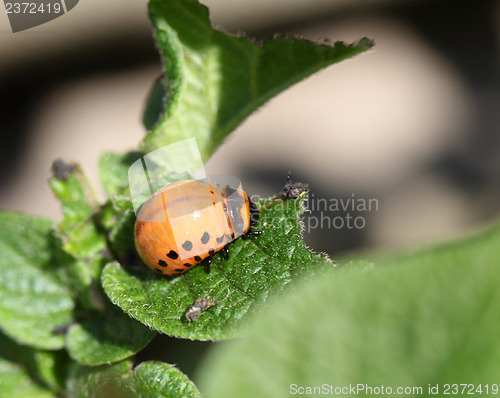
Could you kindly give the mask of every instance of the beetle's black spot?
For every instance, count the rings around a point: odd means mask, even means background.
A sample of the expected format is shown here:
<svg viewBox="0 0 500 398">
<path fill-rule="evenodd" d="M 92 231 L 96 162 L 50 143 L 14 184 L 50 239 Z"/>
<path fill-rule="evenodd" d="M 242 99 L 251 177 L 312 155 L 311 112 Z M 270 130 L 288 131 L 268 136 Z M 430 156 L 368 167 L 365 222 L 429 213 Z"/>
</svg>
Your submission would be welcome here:
<svg viewBox="0 0 500 398">
<path fill-rule="evenodd" d="M 210 234 L 209 236 L 208 232 L 204 232 L 203 236 L 201 238 L 201 242 L 202 244 L 206 244 L 209 240 L 210 238 Z"/>
<path fill-rule="evenodd" d="M 176 272 L 179 273 L 183 272 L 185 270 L 183 269 L 175 269 Z"/>
<path fill-rule="evenodd" d="M 163 267 L 167 267 L 168 265 L 165 261 L 161 260 L 160 261 L 159 259 L 158 264 Z"/>
<path fill-rule="evenodd" d="M 166 255 L 170 258 L 174 260 L 178 258 L 178 253 L 172 250 Z"/>
<path fill-rule="evenodd" d="M 211 257 L 214 253 L 215 252 L 213 248 L 210 248 L 208 252 Z"/>
<path fill-rule="evenodd" d="M 188 251 L 192 250 L 193 246 L 192 242 L 188 240 L 186 240 L 182 245 L 183 248 L 187 251 Z"/>
<path fill-rule="evenodd" d="M 163 274 L 163 271 L 160 269 L 155 269 L 156 272 L 162 274 Z"/>
<path fill-rule="evenodd" d="M 220 236 L 222 237 L 216 238 L 217 243 L 221 244 L 223 241 L 225 237 L 225 235 Z"/>
<path fill-rule="evenodd" d="M 203 259 L 199 256 L 196 256 L 194 257 L 195 261 L 199 262 Z"/>
<path fill-rule="evenodd" d="M 184 263 L 183 265 L 186 267 L 190 267 L 194 265 L 190 263 Z"/>
</svg>

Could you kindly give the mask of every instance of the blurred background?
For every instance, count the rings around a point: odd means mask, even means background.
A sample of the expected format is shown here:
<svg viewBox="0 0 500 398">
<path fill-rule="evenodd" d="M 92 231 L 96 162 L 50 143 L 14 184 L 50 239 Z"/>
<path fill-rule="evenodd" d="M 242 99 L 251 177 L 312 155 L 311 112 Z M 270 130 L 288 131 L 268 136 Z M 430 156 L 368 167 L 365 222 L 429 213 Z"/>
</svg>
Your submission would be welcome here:
<svg viewBox="0 0 500 398">
<path fill-rule="evenodd" d="M 248 193 L 267 197 L 280 191 L 290 170 L 296 180 L 309 183 L 311 204 L 343 198 L 377 199 L 378 207 L 372 211 L 312 212 L 306 216 L 306 227 L 323 216 L 323 225 L 305 232 L 305 239 L 313 249 L 330 253 L 334 257 L 349 250 L 416 247 L 462 235 L 497 217 L 500 211 L 500 1 L 322 0 L 204 0 L 211 10 L 212 22 L 227 32 L 243 33 L 264 41 L 278 32 L 310 39 L 354 41 L 365 36 L 375 40 L 377 48 L 356 58 L 331 67 L 284 92 L 253 115 L 231 135 L 206 165 L 209 173 L 238 175 Z M 65 16 L 33 29 L 13 34 L 5 12 L 0 12 L 0 119 L 1 139 L 0 207 L 60 219 L 59 207 L 47 185 L 52 161 L 58 158 L 80 162 L 100 193 L 96 162 L 102 152 L 134 150 L 145 133 L 140 121 L 146 96 L 161 67 L 147 16 L 145 0 L 83 0 Z M 191 372 L 198 348 L 204 344 L 176 340 L 175 359 L 183 371 Z M 347 217 L 347 212 L 365 221 L 363 229 L 329 227 L 324 217 Z"/>
</svg>

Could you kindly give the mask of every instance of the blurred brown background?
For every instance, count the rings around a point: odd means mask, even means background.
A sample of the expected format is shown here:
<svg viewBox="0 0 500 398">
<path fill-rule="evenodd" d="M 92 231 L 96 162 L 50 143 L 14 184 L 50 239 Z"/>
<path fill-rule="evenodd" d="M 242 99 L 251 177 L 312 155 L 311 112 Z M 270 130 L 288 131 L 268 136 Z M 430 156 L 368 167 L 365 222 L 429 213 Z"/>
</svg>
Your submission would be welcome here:
<svg viewBox="0 0 500 398">
<path fill-rule="evenodd" d="M 309 182 L 313 198 L 377 198 L 379 211 L 362 214 L 367 226 L 360 230 L 321 228 L 305 235 L 312 248 L 333 254 L 362 247 L 412 247 L 460 235 L 494 218 L 500 212 L 500 91 L 499 87 L 500 41 L 500 1 L 276 0 L 271 2 L 262 0 L 206 0 L 213 22 L 228 32 L 244 32 L 263 41 L 276 33 L 299 34 L 306 38 L 353 41 L 365 36 L 376 40 L 376 49 L 353 59 L 333 66 L 283 93 L 249 118 L 214 155 L 207 165 L 208 172 L 237 175 L 249 193 L 267 196 L 279 191 L 290 169 L 297 180 Z M 1 139 L 0 208 L 18 210 L 60 219 L 59 208 L 46 183 L 52 161 L 57 157 L 80 162 L 98 189 L 97 160 L 102 152 L 134 149 L 144 133 L 140 120 L 145 97 L 161 69 L 147 17 L 145 0 L 82 0 L 69 14 L 38 27 L 12 35 L 5 12 L 0 13 L 0 119 Z"/>
</svg>

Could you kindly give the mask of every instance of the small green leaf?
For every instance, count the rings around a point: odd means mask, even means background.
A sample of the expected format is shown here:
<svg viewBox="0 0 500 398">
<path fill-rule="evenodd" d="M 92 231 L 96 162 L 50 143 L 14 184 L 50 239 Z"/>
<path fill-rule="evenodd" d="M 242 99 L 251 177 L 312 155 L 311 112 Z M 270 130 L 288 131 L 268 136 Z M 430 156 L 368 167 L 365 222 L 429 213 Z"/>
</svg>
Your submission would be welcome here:
<svg viewBox="0 0 500 398">
<path fill-rule="evenodd" d="M 89 183 L 79 165 L 66 163 L 61 159 L 53 163 L 53 177 L 48 181 L 56 196 L 61 202 L 64 217 L 57 227 L 57 232 L 62 244 L 62 248 L 74 261 L 73 269 L 78 272 L 73 273 L 74 278 L 70 283 L 79 307 L 89 310 L 102 308 L 102 300 L 94 286 L 106 261 L 103 261 L 107 253 L 107 243 L 104 229 L 100 224 L 100 220 L 98 216 L 100 212 L 100 207 Z"/>
<path fill-rule="evenodd" d="M 112 365 L 105 365 L 97 367 L 86 367 L 77 365 L 72 368 L 67 381 L 67 395 L 72 398 L 95 398 L 99 397 L 114 398 L 137 398 L 127 386 L 132 373 L 132 363 L 129 361 L 123 361 Z"/>
<path fill-rule="evenodd" d="M 47 351 L 37 350 L 27 346 L 20 345 L 0 332 L 0 358 L 5 361 L 14 363 L 22 369 L 30 377 L 32 381 L 51 390 L 56 393 L 61 391 L 64 387 L 65 369 L 68 362 L 68 356 L 62 351 Z M 3 395 L 0 389 L 0 396 L 9 396 Z"/>
<path fill-rule="evenodd" d="M 101 156 L 99 160 L 99 173 L 102 184 L 108 197 L 114 201 L 121 195 L 127 192 L 128 184 L 128 169 L 136 160 L 140 158 L 143 154 L 139 152 L 128 152 L 123 155 L 112 153 L 106 153 Z M 127 201 L 131 198 L 127 197 Z"/>
<path fill-rule="evenodd" d="M 200 394 L 194 385 L 186 376 L 173 366 L 159 362 L 145 362 L 141 364 L 133 371 L 129 362 L 123 361 L 111 366 L 104 366 L 91 368 L 77 367 L 68 382 L 68 393 L 73 398 L 91 398 L 95 397 L 118 398 L 130 398 L 134 397 L 149 398 L 201 398 Z"/>
<path fill-rule="evenodd" d="M 230 36 L 214 29 L 210 25 L 207 8 L 194 0 L 150 0 L 149 5 L 151 21 L 156 32 L 156 38 L 162 54 L 167 78 L 156 83 L 149 100 L 144 119 L 149 133 L 142 142 L 141 148 L 146 152 L 195 136 L 203 160 L 207 159 L 230 132 L 250 114 L 274 96 L 299 81 L 327 66 L 366 51 L 374 45 L 370 40 L 364 39 L 349 45 L 339 42 L 333 45 L 321 44 L 293 38 L 280 38 L 258 45 L 244 37 Z"/>
<path fill-rule="evenodd" d="M 115 307 L 106 312 L 101 314 L 95 314 L 77 324 L 72 325 L 67 335 L 66 347 L 71 357 L 81 364 L 93 366 L 115 362 L 130 357 L 146 346 L 154 336 L 155 332 L 125 314 L 120 310 Z"/>
<path fill-rule="evenodd" d="M 135 383 L 134 388 L 135 396 L 157 398 L 201 398 L 201 395 L 193 383 L 181 372 L 172 365 L 159 362 L 144 362 L 137 367 L 134 372 L 134 379 Z"/>
<path fill-rule="evenodd" d="M 298 200 L 270 200 L 261 202 L 260 221 L 255 230 L 263 230 L 262 235 L 239 239 L 231 244 L 229 260 L 223 260 L 219 255 L 214 258 L 210 274 L 206 274 L 202 266 L 196 267 L 179 277 L 169 278 L 156 275 L 144 266 L 142 271 L 133 272 L 125 270 L 117 263 L 109 263 L 103 271 L 102 282 L 106 293 L 110 299 L 132 317 L 160 332 L 179 337 L 202 340 L 223 339 L 240 335 L 239 324 L 241 319 L 253 312 L 256 304 L 265 301 L 272 295 L 300 276 L 305 274 L 311 277 L 325 268 L 333 268 L 332 264 L 322 255 L 311 253 L 302 242 L 298 217 L 302 210 L 301 204 L 304 195 Z M 204 312 L 196 322 L 187 323 L 185 319 L 185 312 L 195 299 L 208 295 L 220 302 L 218 305 Z"/>
<path fill-rule="evenodd" d="M 109 240 L 118 259 L 122 259 L 131 257 L 131 252 L 135 255 L 134 228 L 136 217 L 134 212 L 132 209 L 128 209 L 116 214 L 115 221 L 109 232 Z"/>
<path fill-rule="evenodd" d="M 167 84 L 166 79 L 164 75 L 161 75 L 155 82 L 149 94 L 143 116 L 143 124 L 147 131 L 151 131 L 162 119 L 165 115 L 167 104 L 167 95 L 166 88 Z"/>
<path fill-rule="evenodd" d="M 420 387 L 423 391 L 406 394 L 429 396 L 428 386 L 440 385 L 439 396 L 443 395 L 444 383 L 471 383 L 476 386 L 497 383 L 500 372 L 500 350 L 497 345 L 500 332 L 500 292 L 498 288 L 500 281 L 500 224 L 491 229 L 471 238 L 415 253 L 377 261 L 377 266 L 370 272 L 327 273 L 323 277 L 305 283 L 273 303 L 268 311 L 248 326 L 248 333 L 244 338 L 215 347 L 202 367 L 200 379 L 201 390 L 208 397 L 284 397 L 307 392 L 298 388 L 325 385 L 330 395 L 330 387 L 362 386 L 393 388 L 387 395 L 395 394 L 397 386 Z M 356 395 L 369 396 L 370 392 L 359 390 Z M 335 395 L 349 395 L 345 392 L 334 391 Z"/>
<path fill-rule="evenodd" d="M 79 165 L 65 162 L 61 160 L 56 160 L 52 166 L 53 176 L 49 181 L 51 187 L 55 195 L 62 203 L 62 209 L 65 220 L 63 225 L 72 222 L 76 224 L 86 220 L 93 215 L 97 207 L 97 201 L 95 195 L 91 189 L 89 183 L 83 173 Z"/>
<path fill-rule="evenodd" d="M 55 349 L 62 348 L 64 343 L 63 336 L 56 335 L 52 332 L 55 328 L 71 323 L 74 305 L 72 296 L 61 280 L 58 268 L 61 264 L 57 263 L 53 256 L 54 250 L 52 231 L 53 225 L 51 221 L 42 218 L 14 213 L 5 213 L 0 213 L 0 254 L 0 275 L 0 328 L 11 338 L 20 343 L 43 349 Z"/>
<path fill-rule="evenodd" d="M 17 398 L 53 398 L 56 396 L 48 390 L 40 386 L 33 382 L 20 365 L 6 360 L 0 357 L 0 397 Z"/>
<path fill-rule="evenodd" d="M 66 375 L 66 367 L 69 362 L 69 359 L 66 352 L 62 350 L 58 351 L 50 351 L 34 350 L 33 361 L 34 368 L 33 371 L 36 376 L 36 379 L 38 379 L 53 392 L 58 393 L 62 391 Z"/>
<path fill-rule="evenodd" d="M 48 181 L 56 197 L 61 201 L 64 218 L 62 222 L 58 225 L 58 231 L 63 241 L 63 247 L 66 252 L 78 259 L 88 259 L 103 251 L 106 245 L 106 241 L 104 236 L 99 230 L 94 218 L 99 209 L 98 203 L 89 183 L 78 164 L 69 164 L 60 160 L 53 163 L 53 177 Z"/>
</svg>

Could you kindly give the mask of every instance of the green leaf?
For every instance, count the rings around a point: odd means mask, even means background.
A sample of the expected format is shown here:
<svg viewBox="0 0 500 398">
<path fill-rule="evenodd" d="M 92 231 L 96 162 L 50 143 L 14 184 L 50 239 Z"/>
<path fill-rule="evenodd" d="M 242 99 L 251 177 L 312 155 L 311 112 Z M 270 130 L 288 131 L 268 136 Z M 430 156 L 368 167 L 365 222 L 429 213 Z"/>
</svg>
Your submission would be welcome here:
<svg viewBox="0 0 500 398">
<path fill-rule="evenodd" d="M 130 200 L 127 193 L 128 183 L 128 170 L 131 165 L 143 155 L 141 152 L 129 152 L 124 154 L 106 153 L 101 156 L 99 160 L 99 173 L 102 184 L 108 197 L 114 201 L 116 201 L 119 196 L 126 194 L 127 196 L 126 200 Z"/>
<path fill-rule="evenodd" d="M 366 51 L 374 45 L 368 38 L 349 45 L 339 42 L 333 44 L 319 44 L 295 38 L 280 38 L 258 45 L 246 38 L 228 35 L 214 29 L 210 25 L 207 8 L 193 0 L 150 0 L 149 5 L 151 21 L 156 32 L 156 39 L 162 55 L 167 78 L 157 82 L 153 90 L 146 109 L 145 124 L 150 131 L 143 141 L 141 147 L 146 152 L 195 136 L 203 160 L 207 159 L 230 132 L 250 114 L 274 96 L 299 81 L 327 66 Z"/>
<path fill-rule="evenodd" d="M 181 372 L 172 365 L 159 362 L 144 362 L 137 367 L 134 372 L 134 378 L 135 384 L 134 388 L 135 396 L 157 398 L 200 398 L 201 396 L 194 384 Z"/>
<path fill-rule="evenodd" d="M 76 398 L 104 397 L 111 398 L 130 398 L 134 397 L 149 398 L 199 398 L 200 394 L 192 382 L 174 366 L 158 362 L 143 362 L 133 372 L 129 363 L 124 361 L 111 366 L 106 366 L 90 368 L 80 367 L 76 368 L 68 383 L 69 396 Z"/>
<path fill-rule="evenodd" d="M 63 241 L 63 247 L 66 252 L 78 259 L 88 259 L 102 252 L 106 245 L 105 237 L 99 230 L 94 218 L 99 209 L 99 205 L 87 179 L 78 164 L 69 164 L 59 160 L 53 164 L 53 177 L 48 181 L 56 197 L 61 201 L 64 218 L 62 222 L 58 225 L 58 231 Z"/>
<path fill-rule="evenodd" d="M 55 195 L 62 203 L 62 210 L 65 219 L 63 225 L 72 222 L 76 224 L 86 220 L 93 215 L 97 207 L 97 201 L 94 194 L 91 189 L 87 180 L 78 164 L 67 163 L 61 160 L 56 160 L 52 167 L 53 176 L 49 181 L 51 187 Z"/>
<path fill-rule="evenodd" d="M 72 325 L 67 335 L 66 347 L 71 357 L 81 364 L 94 366 L 118 361 L 130 357 L 146 346 L 154 336 L 155 332 L 128 316 L 115 307 L 102 314 L 95 314 L 77 324 Z"/>
<path fill-rule="evenodd" d="M 124 361 L 111 365 L 106 365 L 98 367 L 92 367 L 74 366 L 67 381 L 67 395 L 72 398 L 94 398 L 98 397 L 115 398 L 137 398 L 127 387 L 132 373 L 132 364 L 128 361 Z"/>
<path fill-rule="evenodd" d="M 500 224 L 491 229 L 467 239 L 419 252 L 377 261 L 377 266 L 370 272 L 329 273 L 302 286 L 273 303 L 267 312 L 248 327 L 248 333 L 244 338 L 216 346 L 202 366 L 200 381 L 201 391 L 208 397 L 287 397 L 297 392 L 294 388 L 327 384 L 327 389 L 352 385 L 393 388 L 393 394 L 398 386 L 421 387 L 424 391 L 407 395 L 431 396 L 426 388 L 439 384 L 441 396 L 445 383 L 493 384 L 497 383 L 500 372 L 500 350 L 497 345 L 500 334 L 500 267 Z M 372 395 L 365 391 L 358 391 L 359 396 Z M 348 395 L 338 392 L 334 395 Z"/>
<path fill-rule="evenodd" d="M 56 396 L 48 390 L 40 386 L 33 382 L 20 365 L 6 360 L 0 357 L 0 396 L 11 398 L 53 398 Z"/>
<path fill-rule="evenodd" d="M 32 382 L 45 387 L 56 393 L 61 391 L 64 386 L 63 380 L 65 379 L 65 370 L 68 360 L 67 355 L 62 351 L 47 351 L 37 350 L 27 346 L 20 345 L 0 332 L 0 359 L 14 364 L 24 371 L 26 375 L 30 377 Z M 11 396 L 9 395 L 4 395 L 0 388 L 0 396 Z M 0 371 L 0 378 L 2 377 Z"/>
<path fill-rule="evenodd" d="M 155 82 L 149 94 L 143 116 L 143 124 L 148 132 L 150 131 L 164 118 L 167 105 L 167 98 L 166 85 L 167 87 L 166 77 L 162 74 Z"/>
<path fill-rule="evenodd" d="M 57 232 L 62 244 L 62 248 L 74 262 L 72 278 L 69 282 L 79 307 L 89 310 L 102 308 L 102 300 L 94 283 L 99 278 L 102 267 L 107 261 L 102 260 L 107 256 L 107 243 L 104 228 L 100 222 L 100 207 L 89 183 L 79 165 L 67 163 L 59 159 L 53 163 L 53 177 L 48 181 L 57 198 L 61 201 L 64 217 L 57 227 Z"/>
<path fill-rule="evenodd" d="M 116 259 L 122 262 L 135 256 L 133 226 L 135 222 L 135 215 L 131 201 L 128 182 L 128 170 L 133 163 L 143 155 L 139 152 L 130 152 L 123 155 L 111 153 L 106 153 L 102 155 L 99 161 L 99 169 L 100 177 L 109 199 L 103 207 L 101 213 L 101 220 L 103 227 L 107 230 L 109 247 Z"/>
<path fill-rule="evenodd" d="M 154 329 L 166 334 L 190 339 L 207 340 L 230 338 L 241 334 L 239 328 L 240 320 L 253 312 L 256 304 L 266 300 L 294 280 L 305 274 L 311 277 L 325 268 L 329 269 L 334 267 L 323 255 L 311 253 L 302 242 L 298 217 L 302 210 L 301 203 L 304 198 L 304 194 L 299 200 L 270 200 L 261 202 L 260 221 L 255 230 L 263 230 L 262 235 L 239 239 L 231 244 L 229 259 L 224 261 L 219 254 L 213 260 L 210 274 L 206 274 L 202 266 L 196 267 L 179 277 L 170 278 L 159 276 L 145 267 L 138 271 L 126 270 L 117 263 L 110 263 L 103 269 L 102 282 L 105 292 L 111 300 L 129 315 Z M 208 295 L 220 302 L 218 305 L 205 311 L 197 321 L 189 323 L 185 319 L 185 312 L 195 299 Z"/>
<path fill-rule="evenodd" d="M 66 374 L 66 367 L 69 362 L 69 359 L 66 352 L 62 350 L 58 351 L 51 351 L 33 350 L 33 372 L 36 380 L 40 380 L 43 385 L 48 387 L 52 391 L 57 393 L 62 391 Z"/>
<path fill-rule="evenodd" d="M 0 216 L 0 254 L 0 275 L 0 328 L 11 338 L 20 343 L 43 349 L 55 349 L 62 348 L 64 341 L 63 336 L 56 335 L 52 332 L 55 328 L 71 323 L 74 305 L 72 296 L 64 284 L 57 268 L 66 263 L 58 263 L 53 254 L 58 251 L 54 246 L 52 231 L 53 226 L 52 222 L 43 218 L 3 212 Z"/>
<path fill-rule="evenodd" d="M 131 258 L 132 256 L 137 257 L 135 253 L 134 232 L 134 228 L 136 217 L 134 212 L 132 209 L 128 209 L 116 214 L 115 221 L 109 232 L 109 241 L 112 246 L 116 256 L 119 260 Z"/>
</svg>

